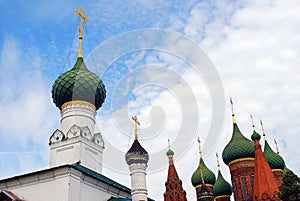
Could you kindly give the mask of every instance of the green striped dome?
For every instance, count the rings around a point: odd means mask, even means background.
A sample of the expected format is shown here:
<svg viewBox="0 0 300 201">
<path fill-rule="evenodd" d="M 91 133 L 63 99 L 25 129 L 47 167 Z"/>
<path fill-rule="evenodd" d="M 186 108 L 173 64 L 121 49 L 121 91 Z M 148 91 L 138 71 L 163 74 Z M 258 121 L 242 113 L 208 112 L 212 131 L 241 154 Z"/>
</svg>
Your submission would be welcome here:
<svg viewBox="0 0 300 201">
<path fill-rule="evenodd" d="M 278 154 L 273 151 L 266 140 L 265 139 L 264 154 L 272 170 L 273 169 L 279 169 L 283 170 L 285 166 L 285 163 L 282 157 Z"/>
<path fill-rule="evenodd" d="M 83 58 L 79 57 L 76 62 L 73 68 L 59 76 L 55 82 L 52 87 L 52 95 L 53 101 L 58 108 L 61 109 L 61 107 L 64 103 L 77 100 L 89 102 L 95 106 L 97 111 L 101 107 L 106 97 L 106 92 L 105 87 L 101 80 L 93 73 L 89 71 L 84 63 Z"/>
<path fill-rule="evenodd" d="M 201 166 L 205 184 L 209 184 L 214 185 L 216 180 L 214 173 L 209 169 L 207 167 L 204 162 L 202 158 L 200 158 L 199 166 L 197 168 L 193 174 L 191 180 L 193 186 L 195 187 L 201 184 L 202 184 L 202 179 L 200 171 L 200 164 Z"/>
<path fill-rule="evenodd" d="M 223 151 L 222 156 L 224 163 L 228 165 L 231 161 L 238 159 L 250 157 L 251 158 L 255 158 L 254 143 L 250 140 L 245 137 L 244 136 L 240 131 L 236 123 L 234 123 L 233 126 L 233 132 L 232 137 L 229 143 L 228 143 Z"/>
<path fill-rule="evenodd" d="M 218 176 L 215 184 L 213 188 L 214 194 L 215 197 L 219 196 L 223 196 L 226 195 L 231 196 L 232 194 L 232 188 L 231 186 L 223 177 L 220 170 L 218 172 Z"/>
</svg>

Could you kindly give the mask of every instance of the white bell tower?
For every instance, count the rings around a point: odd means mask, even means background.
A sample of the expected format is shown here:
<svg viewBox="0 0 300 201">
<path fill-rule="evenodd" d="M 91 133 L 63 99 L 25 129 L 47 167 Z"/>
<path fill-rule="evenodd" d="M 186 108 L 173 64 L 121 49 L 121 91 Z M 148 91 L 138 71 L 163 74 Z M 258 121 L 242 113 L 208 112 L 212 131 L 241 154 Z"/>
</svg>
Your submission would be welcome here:
<svg viewBox="0 0 300 201">
<path fill-rule="evenodd" d="M 126 154 L 125 158 L 127 163 L 129 167 L 131 179 L 131 189 L 132 201 L 147 201 L 147 195 L 146 176 L 146 172 L 147 164 L 149 160 L 149 156 L 147 152 L 141 145 L 138 140 L 138 125 L 141 125 L 138 121 L 137 116 L 132 117 L 132 118 L 134 122 L 135 138 L 134 142 L 129 150 Z"/>
<path fill-rule="evenodd" d="M 61 166 L 61 165 L 78 163 L 83 166 L 100 173 L 102 172 L 102 167 L 104 143 L 101 133 L 95 133 L 95 120 L 96 112 L 102 105 L 106 96 L 106 91 L 104 85 L 98 76 L 88 70 L 83 60 L 82 53 L 83 23 L 88 23 L 88 19 L 82 7 L 76 10 L 76 15 L 80 17 L 79 34 L 79 48 L 77 61 L 72 69 L 59 76 L 52 87 L 52 95 L 53 101 L 61 111 L 61 129 L 57 129 L 52 135 L 49 140 L 50 150 L 50 167 Z"/>
</svg>

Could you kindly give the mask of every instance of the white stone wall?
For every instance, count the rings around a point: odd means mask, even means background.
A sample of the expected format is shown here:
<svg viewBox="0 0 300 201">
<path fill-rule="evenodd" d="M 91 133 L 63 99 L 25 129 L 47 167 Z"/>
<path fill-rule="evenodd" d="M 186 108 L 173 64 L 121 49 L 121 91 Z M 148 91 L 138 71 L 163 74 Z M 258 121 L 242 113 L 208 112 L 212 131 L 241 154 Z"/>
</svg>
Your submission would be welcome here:
<svg viewBox="0 0 300 201">
<path fill-rule="evenodd" d="M 68 164 L 74 164 L 78 162 L 82 165 L 91 169 L 99 173 L 102 173 L 102 164 L 103 158 L 104 142 L 102 137 L 100 133 L 95 133 L 95 110 L 87 105 L 83 104 L 80 105 L 81 102 L 74 102 L 74 104 L 67 105 L 61 112 L 61 130 L 56 130 L 50 138 L 50 167 L 54 167 L 63 165 Z"/>
<path fill-rule="evenodd" d="M 50 167 L 54 167 L 63 165 L 68 164 L 74 164 L 78 162 L 82 165 L 99 173 L 102 173 L 103 150 L 105 148 L 96 144 L 92 141 L 80 135 L 73 138 L 67 140 L 54 143 L 50 145 Z"/>
<path fill-rule="evenodd" d="M 103 201 L 108 200 L 111 196 L 120 197 L 130 197 L 130 192 L 123 191 L 113 186 L 107 184 L 85 174 L 69 166 L 65 166 L 56 168 L 42 171 L 35 173 L 4 180 L 0 181 L 0 190 L 7 190 L 11 191 L 19 197 L 25 200 L 30 201 L 99 201 Z"/>
<path fill-rule="evenodd" d="M 82 127 L 87 126 L 89 129 L 91 133 L 95 133 L 95 118 L 96 112 L 91 108 L 85 105 L 81 105 L 77 104 L 75 105 L 71 105 L 64 108 L 61 112 L 61 128 L 62 132 L 66 134 L 69 130 L 74 124 L 79 126 Z"/>
</svg>

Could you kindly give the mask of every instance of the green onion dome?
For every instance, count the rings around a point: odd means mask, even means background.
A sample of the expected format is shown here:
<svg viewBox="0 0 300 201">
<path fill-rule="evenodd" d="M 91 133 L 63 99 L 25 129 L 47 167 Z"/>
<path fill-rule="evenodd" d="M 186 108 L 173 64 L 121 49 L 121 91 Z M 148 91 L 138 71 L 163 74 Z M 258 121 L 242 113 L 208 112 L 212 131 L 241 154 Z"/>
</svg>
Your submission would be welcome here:
<svg viewBox="0 0 300 201">
<path fill-rule="evenodd" d="M 166 152 L 166 155 L 169 157 L 173 157 L 174 156 L 174 152 L 170 149 Z"/>
<path fill-rule="evenodd" d="M 198 167 L 193 174 L 191 180 L 193 186 L 196 187 L 202 184 L 202 179 L 200 169 L 200 164 L 202 168 L 203 177 L 205 185 L 206 184 L 214 185 L 216 180 L 214 173 L 209 169 L 207 167 L 204 162 L 202 158 L 200 158 L 199 166 Z"/>
<path fill-rule="evenodd" d="M 127 164 L 130 165 L 136 163 L 143 163 L 147 164 L 149 160 L 149 156 L 147 152 L 141 145 L 138 141 L 139 140 L 135 139 L 131 147 L 127 153 L 126 152 L 125 159 Z"/>
<path fill-rule="evenodd" d="M 94 105 L 97 111 L 102 105 L 106 97 L 106 92 L 105 87 L 101 80 L 93 73 L 88 70 L 84 62 L 82 57 L 78 57 L 78 58 L 73 68 L 59 76 L 55 82 L 52 87 L 52 95 L 53 101 L 58 108 L 61 109 L 63 104 L 72 101 L 85 101 Z"/>
<path fill-rule="evenodd" d="M 261 137 L 260 134 L 258 134 L 254 129 L 252 136 L 251 134 L 251 138 L 254 142 L 256 140 L 260 140 Z"/>
<path fill-rule="evenodd" d="M 218 170 L 218 176 L 215 184 L 213 188 L 214 195 L 215 197 L 228 195 L 229 196 L 233 195 L 232 194 L 232 188 L 231 186 L 223 177 L 220 170 Z"/>
<path fill-rule="evenodd" d="M 225 164 L 229 165 L 229 163 L 237 159 L 246 158 L 255 158 L 254 143 L 250 140 L 245 137 L 240 131 L 236 123 L 234 123 L 233 126 L 233 132 L 232 137 L 230 141 L 226 146 L 223 151 L 222 156 L 223 160 Z"/>
<path fill-rule="evenodd" d="M 278 154 L 273 151 L 269 145 L 267 141 L 268 140 L 265 140 L 264 153 L 265 156 L 272 170 L 273 169 L 279 169 L 283 170 L 285 166 L 285 163 L 282 157 Z"/>
</svg>

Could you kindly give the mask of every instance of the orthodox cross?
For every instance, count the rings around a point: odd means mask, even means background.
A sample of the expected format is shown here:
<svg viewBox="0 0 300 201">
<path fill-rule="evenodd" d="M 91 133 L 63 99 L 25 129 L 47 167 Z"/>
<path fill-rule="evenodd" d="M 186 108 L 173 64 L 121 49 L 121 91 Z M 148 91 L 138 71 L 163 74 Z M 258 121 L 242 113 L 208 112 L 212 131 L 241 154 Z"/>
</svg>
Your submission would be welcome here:
<svg viewBox="0 0 300 201">
<path fill-rule="evenodd" d="M 220 166 L 218 153 L 216 151 L 217 164 L 218 170 L 220 170 Z"/>
<path fill-rule="evenodd" d="M 233 123 L 237 123 L 236 122 L 233 106 L 233 103 L 232 98 L 230 98 L 231 108 L 232 113 L 232 117 Z"/>
<path fill-rule="evenodd" d="M 135 139 L 138 139 L 138 126 L 140 125 L 140 121 L 139 123 L 137 116 L 135 115 L 136 116 L 132 116 L 132 120 L 134 121 L 134 127 Z"/>
<path fill-rule="evenodd" d="M 254 120 L 252 114 L 250 114 L 250 116 L 252 123 L 252 127 L 254 131 L 255 129 Z"/>
<path fill-rule="evenodd" d="M 274 141 L 276 146 L 276 153 L 279 154 L 279 151 L 277 142 L 275 138 L 274 137 Z"/>
<path fill-rule="evenodd" d="M 201 143 L 199 136 L 198 138 L 198 142 L 199 150 L 200 158 L 202 158 L 202 154 Z"/>
<path fill-rule="evenodd" d="M 78 57 L 82 57 L 82 47 L 83 31 L 83 21 L 86 25 L 89 21 L 88 18 L 85 12 L 83 7 L 79 7 L 81 8 L 76 9 L 76 16 L 79 16 L 80 20 L 79 31 L 79 37 L 80 41 L 79 48 Z"/>
<path fill-rule="evenodd" d="M 266 139 L 266 134 L 265 133 L 263 124 L 262 119 L 260 119 L 260 123 L 262 128 L 262 131 L 263 135 L 265 141 Z"/>
</svg>

